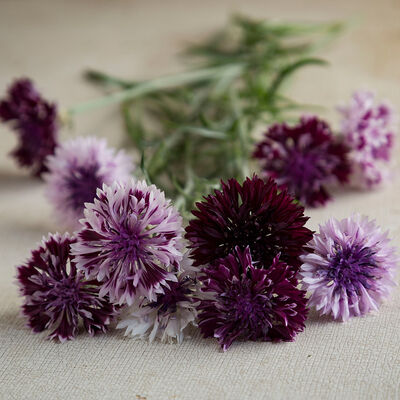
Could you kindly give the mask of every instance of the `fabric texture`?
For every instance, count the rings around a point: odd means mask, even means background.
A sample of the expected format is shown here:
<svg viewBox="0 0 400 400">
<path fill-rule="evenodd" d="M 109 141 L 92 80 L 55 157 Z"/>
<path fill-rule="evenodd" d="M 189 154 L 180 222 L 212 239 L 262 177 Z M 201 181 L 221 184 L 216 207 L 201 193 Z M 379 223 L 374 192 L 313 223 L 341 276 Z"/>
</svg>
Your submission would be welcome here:
<svg viewBox="0 0 400 400">
<path fill-rule="evenodd" d="M 61 229 L 52 217 L 52 210 L 44 195 L 44 184 L 18 169 L 7 155 L 14 147 L 14 135 L 2 124 L 0 133 L 0 399 L 87 399 L 179 400 L 336 399 L 398 399 L 400 395 L 400 289 L 396 288 L 390 301 L 381 307 L 380 313 L 342 323 L 311 313 L 304 330 L 293 343 L 236 343 L 224 354 L 215 339 L 202 339 L 196 331 L 180 345 L 165 344 L 155 341 L 151 344 L 124 337 L 120 330 L 93 338 L 83 332 L 75 341 L 59 344 L 45 340 L 46 333 L 35 335 L 28 330 L 20 313 L 21 299 L 14 281 L 15 265 L 24 261 L 43 236 Z M 380 98 L 389 98 L 398 110 L 400 105 L 398 53 L 400 49 L 400 6 L 396 0 L 362 0 L 327 2 L 307 0 L 301 2 L 253 0 L 248 2 L 232 0 L 198 2 L 177 0 L 167 1 L 85 0 L 73 2 L 43 0 L 29 1 L 1 0 L 0 5 L 0 46 L 2 53 L 0 68 L 0 93 L 4 93 L 8 83 L 15 77 L 31 76 L 47 98 L 57 100 L 59 108 L 98 96 L 101 91 L 80 79 L 82 71 L 89 66 L 123 76 L 135 78 L 165 74 L 181 68 L 174 56 L 186 41 L 192 42 L 224 23 L 231 12 L 241 11 L 254 16 L 306 21 L 347 20 L 354 15 L 363 17 L 362 22 L 322 54 L 332 65 L 327 68 L 310 68 L 298 74 L 290 91 L 297 101 L 325 105 L 330 110 L 342 100 L 346 103 L 354 89 L 365 88 L 377 91 Z M 368 215 L 389 231 L 395 245 L 400 247 L 400 181 L 395 179 L 393 184 L 382 190 L 374 192 L 345 191 L 333 193 L 334 200 L 321 209 L 305 210 L 311 219 L 307 226 L 314 230 L 331 216 L 340 219 L 357 212 Z M 118 147 L 123 143 L 122 123 L 116 106 L 77 117 L 73 129 L 61 131 L 61 140 L 80 135 L 92 134 L 108 138 L 110 145 Z M 335 110 L 322 113 L 336 128 L 340 125 Z"/>
</svg>

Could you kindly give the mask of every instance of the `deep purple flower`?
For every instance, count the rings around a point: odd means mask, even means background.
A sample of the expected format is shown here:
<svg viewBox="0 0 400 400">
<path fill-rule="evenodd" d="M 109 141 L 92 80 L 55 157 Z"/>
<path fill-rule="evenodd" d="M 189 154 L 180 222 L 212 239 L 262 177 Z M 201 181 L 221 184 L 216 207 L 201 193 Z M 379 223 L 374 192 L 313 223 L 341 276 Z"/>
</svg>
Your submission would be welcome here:
<svg viewBox="0 0 400 400">
<path fill-rule="evenodd" d="M 173 272 L 177 269 L 182 258 L 181 247 L 182 218 L 172 205 L 154 185 L 149 186 L 144 182 L 136 182 L 132 179 L 126 182 L 115 182 L 111 186 L 103 185 L 102 190 L 98 190 L 94 204 L 86 204 L 85 219 L 81 221 L 84 227 L 78 234 L 78 242 L 72 245 L 72 252 L 76 257 L 76 262 L 79 269 L 83 270 L 88 278 L 94 278 L 102 282 L 101 295 L 108 294 L 113 302 L 131 305 L 136 297 L 144 296 L 151 301 L 156 301 L 156 294 L 163 292 L 162 285 L 168 280 L 177 280 Z"/>
<path fill-rule="evenodd" d="M 131 159 L 122 151 L 116 152 L 113 148 L 108 148 L 105 140 L 92 137 L 82 138 L 80 137 L 61 144 L 53 156 L 49 156 L 46 164 L 49 170 L 44 176 L 47 186 L 46 194 L 49 200 L 53 204 L 56 218 L 66 227 L 77 229 L 79 225 L 79 221 L 84 215 L 84 203 L 93 201 L 96 195 L 96 190 L 102 187 L 103 183 L 109 185 L 117 180 L 122 181 L 128 179 L 133 169 Z"/>
<path fill-rule="evenodd" d="M 327 190 L 327 186 L 334 184 L 347 182 L 349 177 L 350 169 L 347 159 L 348 148 L 344 146 L 339 137 L 334 137 L 327 123 L 315 117 L 302 117 L 299 123 L 294 126 L 289 126 L 285 123 L 272 125 L 265 134 L 264 138 L 257 146 L 254 157 L 260 159 L 264 174 L 275 179 L 281 189 L 286 189 L 302 203 L 309 206 L 323 205 L 330 197 Z"/>
<path fill-rule="evenodd" d="M 148 338 L 151 343 L 156 337 L 163 342 L 167 341 L 172 343 L 175 339 L 179 344 L 183 341 L 185 328 L 190 324 L 195 325 L 197 314 L 196 306 L 198 306 L 198 301 L 194 298 L 197 291 L 196 269 L 190 266 L 190 261 L 186 255 L 181 263 L 180 270 L 177 274 L 177 281 L 169 281 L 163 288 L 163 293 L 157 294 L 156 301 L 150 301 L 145 298 L 137 298 L 132 306 L 126 307 L 117 328 L 121 329 L 126 328 L 125 335 L 141 339 Z"/>
<path fill-rule="evenodd" d="M 18 144 L 15 150 L 11 154 L 21 166 L 26 167 L 31 169 L 33 175 L 39 176 L 46 171 L 45 161 L 47 156 L 53 154 L 58 143 L 57 134 L 58 129 L 57 114 L 57 109 L 55 104 L 49 103 L 44 99 L 41 96 L 29 79 L 19 79 L 14 82 L 8 90 L 7 97 L 0 101 L 0 119 L 5 122 L 9 122 L 16 132 L 18 139 Z"/>
<path fill-rule="evenodd" d="M 345 138 L 346 144 L 351 148 L 350 159 L 352 165 L 353 173 L 352 180 L 355 185 L 362 188 L 371 188 L 379 185 L 387 181 L 390 176 L 390 164 L 392 153 L 394 146 L 394 132 L 395 118 L 393 110 L 387 103 L 375 104 L 375 97 L 373 93 L 360 91 L 354 94 L 349 105 L 345 107 L 340 107 L 339 110 L 342 116 L 341 128 Z"/>
<path fill-rule="evenodd" d="M 277 254 L 281 253 L 283 260 L 296 269 L 301 265 L 299 257 L 304 251 L 304 246 L 312 237 L 312 232 L 304 226 L 308 218 L 303 215 L 304 208 L 294 203 L 292 197 L 285 191 L 279 192 L 276 184 L 271 178 L 266 182 L 256 176 L 245 180 L 241 186 L 234 178 L 226 183 L 222 182 L 222 190 L 217 190 L 202 201 L 196 204 L 197 210 L 191 211 L 196 218 L 190 221 L 186 229 L 186 237 L 191 243 L 189 247 L 193 249 L 194 266 L 206 265 L 233 252 L 238 245 L 243 251 L 248 245 L 254 261 L 270 265 Z"/>
<path fill-rule="evenodd" d="M 302 331 L 307 314 L 305 292 L 297 288 L 297 283 L 293 278 L 293 271 L 276 256 L 267 270 L 254 267 L 248 246 L 244 251 L 237 248 L 235 253 L 217 261 L 213 266 L 204 269 L 202 278 L 203 285 L 201 290 L 205 293 L 199 307 L 199 326 L 204 337 L 216 337 L 225 352 L 235 340 L 270 341 L 293 341 L 297 333 Z"/>
<path fill-rule="evenodd" d="M 393 280 L 398 261 L 394 248 L 390 246 L 390 240 L 374 222 L 365 217 L 355 216 L 338 221 L 332 218 L 324 225 L 320 227 L 320 233 L 316 234 L 310 244 L 315 253 L 302 256 L 303 263 L 300 272 L 302 279 L 303 288 L 312 292 L 308 305 L 313 306 L 322 314 L 332 315 L 334 319 L 347 320 L 351 317 L 364 315 L 373 310 L 377 310 L 381 301 L 389 295 L 391 287 L 395 285 Z"/>
<path fill-rule="evenodd" d="M 98 332 L 106 332 L 107 327 L 116 313 L 115 308 L 104 298 L 99 298 L 99 284 L 95 281 L 85 281 L 82 273 L 77 270 L 75 263 L 70 253 L 70 245 L 77 240 L 67 235 L 52 234 L 43 240 L 41 246 L 33 251 L 28 261 L 17 268 L 17 282 L 20 288 L 20 292 L 24 299 L 24 303 L 22 307 L 23 314 L 28 318 L 28 326 L 36 333 L 47 329 L 54 330 L 49 334 L 49 339 L 57 339 L 63 342 L 67 340 L 74 339 L 78 331 L 79 318 L 83 321 L 84 328 L 92 335 Z"/>
</svg>

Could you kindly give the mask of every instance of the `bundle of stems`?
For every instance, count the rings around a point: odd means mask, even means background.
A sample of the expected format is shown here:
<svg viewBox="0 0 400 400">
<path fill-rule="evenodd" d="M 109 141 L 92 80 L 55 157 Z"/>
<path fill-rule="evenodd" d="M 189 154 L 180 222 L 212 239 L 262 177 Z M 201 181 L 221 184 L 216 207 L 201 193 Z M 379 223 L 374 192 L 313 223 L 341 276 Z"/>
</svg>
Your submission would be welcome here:
<svg viewBox="0 0 400 400">
<path fill-rule="evenodd" d="M 256 128 L 289 118 L 304 107 L 282 94 L 283 86 L 294 72 L 308 65 L 326 65 L 325 61 L 311 55 L 344 29 L 344 25 L 340 23 L 312 24 L 282 23 L 255 20 L 242 16 L 234 16 L 225 29 L 201 43 L 189 46 L 182 55 L 191 65 L 185 72 L 140 82 L 130 81 L 92 70 L 86 73 L 87 79 L 112 91 L 103 98 L 69 109 L 71 115 L 94 108 L 120 102 L 127 135 L 142 157 L 142 170 L 147 180 L 162 188 L 186 217 L 196 201 L 218 186 L 221 179 L 235 178 L 241 181 L 251 173 L 251 156 Z"/>
</svg>

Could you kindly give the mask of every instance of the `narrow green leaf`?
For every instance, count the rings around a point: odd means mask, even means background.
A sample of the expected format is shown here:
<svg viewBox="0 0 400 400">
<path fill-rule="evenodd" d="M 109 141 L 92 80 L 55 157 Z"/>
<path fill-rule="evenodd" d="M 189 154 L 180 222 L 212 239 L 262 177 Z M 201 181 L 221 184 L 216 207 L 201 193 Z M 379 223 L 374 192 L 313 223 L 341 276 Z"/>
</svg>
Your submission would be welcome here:
<svg viewBox="0 0 400 400">
<path fill-rule="evenodd" d="M 278 91 L 285 80 L 292 74 L 297 70 L 305 66 L 310 65 L 315 65 L 324 66 L 329 64 L 326 61 L 318 58 L 304 58 L 293 63 L 287 66 L 280 71 L 273 81 L 268 90 L 267 93 L 269 99 L 272 99 Z"/>
</svg>

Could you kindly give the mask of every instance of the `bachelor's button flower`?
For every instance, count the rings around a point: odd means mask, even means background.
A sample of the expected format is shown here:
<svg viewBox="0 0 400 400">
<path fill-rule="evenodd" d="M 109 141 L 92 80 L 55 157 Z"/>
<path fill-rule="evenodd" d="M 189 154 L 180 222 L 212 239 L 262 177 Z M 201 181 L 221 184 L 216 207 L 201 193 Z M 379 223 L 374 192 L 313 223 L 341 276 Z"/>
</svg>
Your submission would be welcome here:
<svg viewBox="0 0 400 400">
<path fill-rule="evenodd" d="M 116 182 L 109 186 L 104 184 L 102 189 L 98 189 L 94 203 L 86 203 L 85 218 L 80 222 L 84 225 L 78 235 L 78 242 L 72 245 L 77 265 L 90 279 L 96 279 L 102 283 L 100 294 L 109 296 L 114 303 L 133 305 L 133 300 L 142 296 L 151 301 L 157 301 L 156 293 L 163 293 L 162 284 L 169 280 L 176 281 L 175 271 L 179 268 L 179 263 L 182 258 L 181 248 L 182 218 L 160 190 L 153 185 L 148 186 L 145 182 L 130 180 L 123 182 Z"/>
<path fill-rule="evenodd" d="M 150 301 L 145 298 L 137 298 L 132 306 L 126 308 L 117 327 L 120 329 L 126 328 L 125 334 L 139 339 L 148 338 L 151 343 L 156 337 L 165 343 L 165 341 L 172 342 L 175 340 L 179 343 L 183 342 L 185 328 L 191 324 L 195 325 L 197 313 L 196 307 L 198 304 L 194 297 L 196 290 L 196 269 L 189 266 L 190 261 L 186 255 L 181 263 L 176 282 L 170 281 L 163 287 L 163 293 L 157 294 L 156 301 Z"/>
<path fill-rule="evenodd" d="M 35 332 L 41 332 L 47 329 L 53 330 L 49 335 L 50 339 L 54 338 L 63 342 L 67 340 L 74 339 L 77 333 L 79 320 L 83 321 L 84 328 L 92 335 L 98 332 L 106 332 L 107 327 L 116 313 L 114 306 L 109 303 L 106 298 L 99 298 L 99 285 L 97 281 L 85 281 L 83 273 L 77 270 L 75 263 L 70 253 L 70 245 L 77 240 L 67 235 L 52 234 L 45 238 L 39 248 L 32 251 L 32 255 L 26 263 L 17 268 L 17 282 L 20 288 L 20 292 L 24 299 L 22 309 L 23 313 L 28 319 L 28 326 Z"/>
<path fill-rule="evenodd" d="M 341 137 L 334 137 L 327 123 L 315 117 L 302 117 L 298 125 L 290 126 L 284 123 L 271 126 L 265 134 L 263 139 L 257 146 L 254 156 L 260 160 L 264 175 L 275 178 L 280 188 L 285 189 L 305 205 L 314 206 L 322 205 L 329 199 L 328 186 L 347 182 L 350 170 L 347 158 L 348 148 L 342 144 Z"/>
<path fill-rule="evenodd" d="M 305 245 L 312 237 L 312 232 L 304 226 L 308 218 L 304 216 L 304 208 L 294 203 L 293 198 L 284 191 L 279 191 L 274 180 L 270 179 L 266 182 L 256 176 L 247 179 L 241 185 L 234 179 L 222 183 L 222 190 L 217 190 L 202 201 L 196 204 L 197 210 L 191 211 L 195 217 L 189 223 L 186 229 L 186 237 L 190 242 L 195 266 L 206 265 L 233 252 L 238 245 L 242 250 L 249 246 L 254 263 L 261 262 L 270 265 L 277 254 L 281 252 L 281 259 L 296 270 L 301 264 L 299 257 L 305 250 Z"/>
<path fill-rule="evenodd" d="M 203 270 L 200 278 L 203 284 L 201 288 L 203 295 L 199 309 L 199 327 L 204 337 L 216 337 L 225 352 L 233 342 L 237 340 L 268 341 L 293 341 L 297 333 L 302 331 L 307 314 L 305 292 L 297 288 L 297 283 L 293 278 L 293 271 L 276 256 L 268 268 L 256 268 L 253 263 L 248 246 L 243 251 L 236 247 L 235 253 L 217 261 L 211 266 Z"/>
<path fill-rule="evenodd" d="M 33 175 L 39 176 L 47 170 L 45 163 L 47 156 L 53 154 L 58 144 L 57 131 L 58 131 L 57 110 L 56 105 L 45 100 L 41 96 L 29 79 L 18 79 L 9 88 L 7 95 L 0 103 L 0 119 L 5 122 L 9 123 L 17 133 L 18 143 L 17 147 L 11 154 L 17 161 L 22 166 L 30 169 Z"/>
<path fill-rule="evenodd" d="M 363 188 L 371 188 L 379 185 L 385 182 L 390 176 L 390 163 L 394 145 L 395 131 L 394 132 L 395 118 L 393 110 L 387 103 L 376 103 L 374 93 L 359 91 L 354 94 L 349 105 L 338 108 L 342 116 L 341 127 L 347 146 L 351 149 L 350 158 L 353 173 L 352 178 L 352 183 L 356 186 Z"/>
<path fill-rule="evenodd" d="M 128 179 L 133 168 L 130 158 L 122 151 L 116 152 L 113 148 L 108 148 L 105 140 L 92 137 L 74 139 L 61 144 L 56 150 L 54 155 L 48 157 L 46 165 L 50 171 L 43 176 L 47 183 L 46 194 L 54 209 L 54 215 L 64 227 L 76 229 L 80 226 L 79 221 L 84 215 L 84 206 L 86 202 L 93 202 L 97 189 L 102 187 L 103 183 L 109 185 L 118 180 L 123 181 Z"/>
<path fill-rule="evenodd" d="M 309 244 L 313 252 L 302 257 L 303 263 L 300 272 L 303 288 L 312 293 L 308 304 L 314 307 L 322 314 L 332 315 L 334 319 L 345 321 L 352 317 L 364 315 L 373 310 L 377 310 L 382 300 L 388 297 L 391 289 L 394 284 L 393 278 L 398 264 L 398 259 L 387 235 L 372 221 L 358 215 L 338 221 L 332 218 L 324 225 L 320 226 L 320 231 Z"/>
</svg>

